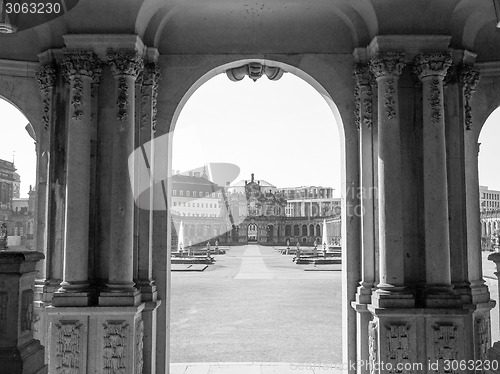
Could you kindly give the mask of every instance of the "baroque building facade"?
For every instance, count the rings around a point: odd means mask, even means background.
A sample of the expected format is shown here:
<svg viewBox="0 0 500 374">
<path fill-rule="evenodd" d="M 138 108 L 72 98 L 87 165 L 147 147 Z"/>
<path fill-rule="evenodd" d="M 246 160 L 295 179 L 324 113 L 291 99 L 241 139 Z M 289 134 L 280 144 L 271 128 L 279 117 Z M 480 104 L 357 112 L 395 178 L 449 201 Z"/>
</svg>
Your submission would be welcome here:
<svg viewBox="0 0 500 374">
<path fill-rule="evenodd" d="M 245 78 L 278 80 L 285 72 L 299 76 L 316 89 L 331 107 L 341 134 L 342 184 L 342 297 L 343 355 L 345 363 L 391 364 L 441 362 L 448 359 L 485 361 L 499 350 L 490 340 L 490 311 L 494 304 L 481 271 L 480 199 L 477 164 L 479 132 L 488 117 L 500 104 L 500 54 L 499 15 L 494 1 L 440 0 L 395 1 L 349 0 L 280 2 L 264 0 L 260 6 L 219 0 L 207 0 L 207 7 L 190 1 L 78 1 L 59 17 L 44 18 L 29 29 L 1 27 L 2 32 L 16 32 L 0 38 L 0 95 L 21 110 L 33 127 L 37 150 L 36 223 L 33 248 L 45 256 L 20 254 L 16 261 L 38 262 L 35 286 L 1 287 L 1 306 L 20 312 L 19 323 L 7 324 L 8 313 L 1 326 L 17 326 L 6 331 L 23 339 L 0 339 L 39 372 L 64 373 L 167 373 L 169 369 L 169 338 L 171 219 L 167 212 L 171 205 L 171 158 L 176 121 L 184 105 L 195 90 L 212 77 L 224 73 L 235 82 Z M 371 368 L 353 366 L 347 372 L 369 373 Z M 350 192 L 377 190 L 375 195 Z"/>
<path fill-rule="evenodd" d="M 182 220 L 185 246 L 204 245 L 208 242 L 229 245 L 252 243 L 271 245 L 301 244 L 311 246 L 319 243 L 323 234 L 323 220 L 328 219 L 332 232 L 330 244 L 340 244 L 340 203 L 337 210 L 329 209 L 340 200 L 327 197 L 314 192 L 317 187 L 306 187 L 281 189 L 263 180 L 256 180 L 253 173 L 250 180 L 243 180 L 228 186 L 219 186 L 208 180 L 208 174 L 198 175 L 193 171 L 192 175 L 182 176 L 178 174 L 172 176 L 172 247 L 176 248 L 179 239 L 178 234 Z M 294 217 L 287 214 L 286 208 L 291 200 L 295 206 L 298 201 L 309 209 L 298 209 Z M 310 206 L 328 206 L 328 209 L 317 209 L 313 212 Z M 297 200 L 305 191 L 311 191 L 311 194 L 304 195 L 305 199 Z M 332 234 L 337 233 L 338 237 Z"/>
</svg>

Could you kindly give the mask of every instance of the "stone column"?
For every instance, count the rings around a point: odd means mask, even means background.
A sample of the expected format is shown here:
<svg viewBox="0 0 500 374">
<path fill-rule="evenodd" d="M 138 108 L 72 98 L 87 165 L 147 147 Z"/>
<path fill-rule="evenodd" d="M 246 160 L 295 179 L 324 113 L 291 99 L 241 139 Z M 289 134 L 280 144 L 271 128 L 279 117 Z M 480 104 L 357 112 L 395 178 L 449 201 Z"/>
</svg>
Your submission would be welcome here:
<svg viewBox="0 0 500 374">
<path fill-rule="evenodd" d="M 34 238 L 34 248 L 43 253 L 46 259 L 38 264 L 37 268 L 39 272 L 37 276 L 43 285 L 49 274 L 48 245 L 50 232 L 49 227 L 50 189 L 48 185 L 50 178 L 50 163 L 51 127 L 54 91 L 56 79 L 56 71 L 54 65 L 43 65 L 36 73 L 35 77 L 40 88 L 43 98 L 43 113 L 42 122 L 43 126 L 37 142 L 37 159 L 38 179 L 36 189 L 37 193 L 36 210 L 36 226 Z"/>
<path fill-rule="evenodd" d="M 475 88 L 479 80 L 479 72 L 471 66 L 467 65 L 462 65 L 459 69 L 459 83 L 463 97 L 462 111 L 463 109 L 465 148 L 466 208 L 467 214 L 467 242 L 468 272 L 469 280 L 471 287 L 472 300 L 474 304 L 488 302 L 490 296 L 482 274 L 481 235 L 480 210 L 479 180 L 478 171 L 478 160 L 479 146 L 475 132 L 471 131 L 472 121 L 472 110 L 470 105 L 470 101 Z"/>
<path fill-rule="evenodd" d="M 415 61 L 415 71 L 422 83 L 423 105 L 423 154 L 424 216 L 426 276 L 425 305 L 436 307 L 441 306 L 456 305 L 459 301 L 452 291 L 450 268 L 449 230 L 448 215 L 448 195 L 446 161 L 446 150 L 443 93 L 443 80 L 451 63 L 451 57 L 449 53 L 434 53 L 432 54 L 419 54 Z"/>
<path fill-rule="evenodd" d="M 91 303 L 91 293 L 89 289 L 88 273 L 89 253 L 89 220 L 90 198 L 90 143 L 91 121 L 91 86 L 94 75 L 99 73 L 100 63 L 96 56 L 90 51 L 68 51 L 62 64 L 69 86 L 70 93 L 66 163 L 66 190 L 64 256 L 63 279 L 61 287 L 54 295 L 52 302 L 54 306 L 85 306 Z"/>
<path fill-rule="evenodd" d="M 129 162 L 134 166 L 134 161 L 128 159 L 134 153 L 135 80 L 142 71 L 144 66 L 142 58 L 133 51 L 122 51 L 118 52 L 109 52 L 108 57 L 115 80 L 116 88 L 117 116 L 116 123 L 112 124 L 115 128 L 113 147 L 113 157 L 110 169 L 112 176 L 110 239 L 109 266 L 107 288 L 99 295 L 99 305 L 105 306 L 122 305 L 138 305 L 141 300 L 139 291 L 135 288 L 133 280 L 134 199 L 131 182 L 134 178 L 133 171 L 129 176 Z"/>
<path fill-rule="evenodd" d="M 31 251 L 20 252 L 7 250 L 0 252 L 0 369 L 1 373 L 18 374 L 47 374 L 47 368 L 44 361 L 44 348 L 38 340 L 34 339 L 32 330 L 33 316 L 34 283 L 36 271 L 36 263 L 44 258 L 42 253 Z"/>
<path fill-rule="evenodd" d="M 367 363 L 369 359 L 368 333 L 372 316 L 366 306 L 370 303 L 375 280 L 375 237 L 374 204 L 373 197 L 366 193 L 374 188 L 374 161 L 373 146 L 372 89 L 371 85 L 372 77 L 367 64 L 359 63 L 355 67 L 354 72 L 355 84 L 356 121 L 359 131 L 360 147 L 361 213 L 361 230 L 362 234 L 361 247 L 361 281 L 357 290 L 356 300 L 353 305 L 357 312 L 357 339 L 360 343 L 357 347 L 357 359 Z M 358 373 L 369 373 L 369 367 L 363 366 L 358 369 Z"/>
<path fill-rule="evenodd" d="M 144 361 L 143 374 L 155 373 L 156 359 L 157 310 L 161 302 L 157 297 L 157 289 L 153 277 L 153 255 L 154 185 L 155 144 L 154 137 L 156 129 L 157 93 L 160 74 L 159 68 L 155 62 L 145 65 L 142 81 L 138 138 L 135 146 L 141 148 L 146 166 L 150 174 L 137 176 L 139 185 L 149 184 L 149 188 L 143 195 L 135 197 L 147 201 L 139 206 L 148 206 L 149 209 L 137 209 L 138 229 L 138 263 L 137 286 L 140 290 L 142 301 L 146 304 L 143 311 L 144 331 Z"/>
<path fill-rule="evenodd" d="M 376 79 L 378 88 L 378 152 L 379 228 L 379 266 L 380 280 L 372 299 L 373 305 L 378 307 L 399 306 L 412 307 L 414 303 L 412 295 L 405 290 L 404 281 L 404 256 L 402 218 L 401 163 L 400 123 L 398 101 L 398 80 L 404 66 L 402 53 L 390 51 L 380 53 L 370 59 L 370 68 Z"/>
</svg>

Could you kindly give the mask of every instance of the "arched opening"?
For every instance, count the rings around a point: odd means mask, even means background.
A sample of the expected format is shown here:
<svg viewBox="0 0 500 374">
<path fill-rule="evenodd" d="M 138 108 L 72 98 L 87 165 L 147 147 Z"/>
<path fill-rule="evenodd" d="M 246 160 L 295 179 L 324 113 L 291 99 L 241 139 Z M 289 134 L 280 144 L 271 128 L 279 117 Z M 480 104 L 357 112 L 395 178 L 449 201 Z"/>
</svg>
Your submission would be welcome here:
<svg viewBox="0 0 500 374">
<path fill-rule="evenodd" d="M 37 182 L 36 177 L 37 169 L 35 142 L 35 133 L 32 126 L 24 114 L 15 106 L 4 99 L 0 97 L 0 110 L 2 117 L 0 128 L 2 135 L 3 144 L 0 150 L 0 215 L 4 217 L 0 224 L 5 224 L 7 231 L 7 248 L 14 250 L 28 250 L 35 249 L 33 230 L 36 221 L 35 210 L 35 205 Z"/>
<path fill-rule="evenodd" d="M 338 185 L 334 186 L 322 184 L 322 188 L 318 188 L 316 183 L 310 183 L 311 188 L 295 188 L 302 196 L 296 196 L 297 200 L 309 200 L 306 204 L 301 205 L 296 201 L 296 212 L 293 217 L 286 217 L 284 208 L 287 201 L 279 201 L 278 191 L 283 187 L 287 187 L 286 183 L 278 183 L 266 176 L 260 178 L 261 174 L 251 175 L 254 170 L 245 168 L 246 164 L 241 163 L 242 175 L 235 181 L 223 181 L 223 187 L 227 187 L 227 191 L 223 193 L 225 201 L 221 205 L 220 215 L 228 221 L 232 228 L 231 242 L 225 243 L 230 254 L 235 253 L 242 258 L 241 267 L 236 270 L 235 279 L 257 279 L 244 267 L 251 263 L 247 257 L 253 257 L 251 261 L 255 261 L 264 254 L 271 256 L 270 252 L 262 246 L 255 247 L 245 245 L 255 240 L 259 243 L 277 242 L 284 245 L 288 236 L 292 235 L 292 226 L 294 236 L 292 244 L 300 243 L 301 247 L 313 247 L 316 238 L 320 233 L 319 219 L 323 217 L 322 212 L 330 212 L 332 209 L 326 209 L 318 204 L 313 204 L 314 199 L 332 199 L 331 205 L 333 206 L 333 198 L 337 199 L 337 204 L 341 204 L 338 195 L 324 196 L 319 192 L 324 187 L 329 187 L 340 194 L 342 184 L 339 170 L 337 178 Z M 269 125 L 266 131 L 251 123 L 244 115 L 236 116 L 232 128 L 242 124 L 244 128 L 239 130 L 242 135 L 233 139 L 227 135 L 233 129 L 229 126 L 225 131 L 217 132 L 216 126 L 210 126 L 208 119 L 215 115 L 208 110 L 198 109 L 198 120 L 193 116 L 192 122 L 198 121 L 204 123 L 204 127 L 200 125 L 201 131 L 193 131 L 186 137 L 191 143 L 189 147 L 184 145 L 190 142 L 183 142 L 184 146 L 179 149 L 178 135 L 182 130 L 182 126 L 177 126 L 172 136 L 173 162 L 173 178 L 184 175 L 193 178 L 202 178 L 205 171 L 209 177 L 211 172 L 208 164 L 215 161 L 236 163 L 221 156 L 227 156 L 229 147 L 227 143 L 234 142 L 257 168 L 258 164 L 255 160 L 258 153 L 266 155 L 270 148 L 276 148 L 293 162 L 282 162 L 271 156 L 267 157 L 268 162 L 275 172 L 267 175 L 278 178 L 282 175 L 293 174 L 297 168 L 297 163 L 294 164 L 293 154 L 299 150 L 303 150 L 313 154 L 313 148 L 322 146 L 314 143 L 305 143 L 301 137 L 301 129 L 290 127 L 282 127 L 282 137 L 280 138 L 275 134 L 273 127 L 279 127 L 279 123 Z M 182 328 L 198 328 L 198 322 L 190 319 L 190 323 L 184 322 L 182 327 L 178 318 L 188 312 L 187 306 L 175 306 L 177 295 L 185 294 L 175 289 L 176 285 L 181 284 L 181 277 L 176 271 L 172 279 L 172 305 L 171 314 L 172 318 L 171 357 L 172 362 L 184 362 L 189 357 L 185 354 L 190 351 L 191 358 L 196 356 L 196 349 L 190 350 L 185 339 L 182 339 Z M 272 357 L 283 360 L 287 353 L 293 352 L 299 360 L 305 360 L 299 351 L 294 351 L 292 346 L 280 353 L 276 350 L 270 349 L 269 352 L 275 352 L 273 357 L 256 348 L 252 360 L 268 360 Z M 335 350 L 330 343 L 329 358 L 341 361 L 341 353 L 342 349 L 340 324 L 335 324 L 337 334 L 329 336 L 336 340 L 334 344 Z M 258 113 L 266 100 L 256 94 L 255 101 L 249 100 L 244 103 L 254 111 Z M 262 266 L 258 276 L 262 279 L 273 279 L 274 274 L 264 261 L 257 266 Z M 268 224 L 268 218 L 280 214 L 289 219 L 290 223 L 283 226 L 285 220 L 279 222 L 282 224 Z M 213 150 L 220 158 L 206 160 L 200 163 L 197 155 L 204 152 L 208 153 Z M 293 318 L 286 317 L 290 311 L 283 311 L 284 317 L 274 321 L 275 324 L 289 323 Z M 253 217 L 260 222 L 240 225 L 245 219 L 245 215 Z M 342 280 L 338 271 L 334 276 L 338 285 L 336 291 L 340 294 Z M 208 361 L 216 360 L 220 361 L 229 360 L 229 356 L 223 357 L 213 354 Z M 218 133 L 219 141 L 210 141 L 211 130 Z M 218 350 L 217 346 L 217 337 L 213 337 L 210 343 L 214 351 Z M 226 110 L 231 107 L 231 102 L 225 96 L 223 100 Z M 294 133 L 295 141 L 286 141 L 293 137 L 285 136 L 287 131 Z M 206 82 L 207 87 L 215 79 L 228 79 L 222 75 Z M 230 357 L 232 361 L 242 361 L 242 355 Z M 324 349 L 311 349 L 306 350 L 312 354 L 311 359 L 315 360 L 313 351 L 320 351 Z M 238 320 L 236 324 L 241 326 L 242 332 L 246 328 L 244 322 Z M 329 126 L 335 127 L 335 119 L 331 114 Z M 341 314 L 341 306 L 337 303 L 337 313 L 339 313 L 335 319 L 339 319 Z M 182 166 L 177 166 L 175 158 L 190 162 L 181 163 Z M 255 319 L 246 317 L 245 321 L 251 326 Z M 235 349 L 243 343 L 235 341 L 231 349 Z M 250 185 L 256 189 L 250 192 L 255 192 L 255 196 L 249 196 Z M 303 186 L 309 183 L 307 179 L 296 186 Z M 204 303 L 208 303 L 202 295 L 198 295 Z M 274 138 L 279 138 L 281 143 L 272 142 Z M 196 135 L 200 136 L 203 141 L 197 142 Z M 216 313 L 217 308 L 212 304 L 212 311 Z M 218 295 L 211 295 L 217 300 L 221 300 Z M 227 306 L 231 301 L 226 300 L 222 302 Z M 195 310 L 201 304 L 197 300 Z M 225 335 L 226 339 L 234 339 L 229 335 Z M 302 118 L 304 123 L 308 121 L 307 117 Z M 195 343 L 191 340 L 191 346 L 202 343 Z M 203 113 L 204 119 L 199 117 L 199 113 Z M 312 319 L 320 317 L 316 313 Z M 264 302 L 260 300 L 253 300 L 257 303 Z M 296 334 L 289 331 L 283 334 Z M 216 258 L 217 263 L 224 260 Z M 190 277 L 190 282 L 194 281 L 194 277 Z M 193 362 L 202 360 L 193 358 Z M 280 84 L 277 82 L 270 82 L 270 84 Z M 267 285 L 271 290 L 274 286 Z M 318 96 L 319 100 L 324 102 L 322 98 Z M 175 122 L 178 116 L 173 116 Z M 331 355 L 337 355 L 336 359 L 332 357 Z M 215 278 L 211 278 L 215 285 Z M 219 113 L 216 118 L 222 117 Z M 328 168 L 323 170 L 326 174 Z M 268 82 L 263 77 L 263 82 Z M 290 172 L 285 168 L 290 167 Z M 225 330 L 232 329 L 228 326 Z M 243 180 L 243 184 L 237 184 Z M 261 159 L 266 158 L 259 155 Z M 299 91 L 293 94 L 298 95 Z M 207 336 L 206 344 L 209 341 Z M 183 99 L 183 103 L 188 100 Z M 339 162 L 341 157 L 339 152 Z M 297 296 L 301 293 L 297 291 Z M 292 345 L 297 343 L 292 341 Z M 342 149 L 334 146 L 333 148 Z M 270 318 L 266 315 L 265 319 Z M 234 304 L 238 302 L 233 300 Z M 317 337 L 318 341 L 322 339 Z M 196 160 L 197 164 L 192 160 Z"/>
<path fill-rule="evenodd" d="M 498 282 L 495 274 L 496 270 L 495 265 L 492 261 L 488 260 L 488 256 L 492 252 L 500 251 L 500 206 L 500 178 L 498 174 L 498 162 L 500 155 L 498 148 L 497 140 L 500 136 L 500 107 L 491 113 L 481 129 L 478 140 L 479 153 L 478 153 L 479 189 L 480 223 L 481 237 L 482 263 L 483 277 L 489 289 L 491 299 L 498 301 L 491 311 L 491 337 L 493 342 L 500 340 L 500 334 L 498 296 Z"/>
</svg>

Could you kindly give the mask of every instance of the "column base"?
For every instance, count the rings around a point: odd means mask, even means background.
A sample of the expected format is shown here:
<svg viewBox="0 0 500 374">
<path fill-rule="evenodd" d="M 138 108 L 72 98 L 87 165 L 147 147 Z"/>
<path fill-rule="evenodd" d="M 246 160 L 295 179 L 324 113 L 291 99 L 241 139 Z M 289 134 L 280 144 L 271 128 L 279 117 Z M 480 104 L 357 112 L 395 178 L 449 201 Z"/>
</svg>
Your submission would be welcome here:
<svg viewBox="0 0 500 374">
<path fill-rule="evenodd" d="M 79 307 L 92 305 L 95 300 L 94 293 L 90 291 L 70 292 L 58 290 L 53 294 L 52 299 L 52 305 L 59 307 L 72 306 Z"/>
<path fill-rule="evenodd" d="M 99 295 L 98 302 L 99 306 L 138 306 L 142 300 L 140 291 L 134 288 L 133 290 L 121 291 L 111 291 L 108 289 L 101 291 Z"/>
<path fill-rule="evenodd" d="M 367 306 L 373 316 L 373 320 L 369 324 L 368 331 L 369 363 L 371 368 L 381 368 L 375 371 L 382 373 L 393 372 L 408 372 L 417 373 L 444 372 L 446 360 L 468 361 L 473 359 L 471 321 L 472 323 L 472 311 L 460 308 L 452 309 L 394 308 L 383 309 Z"/>
<path fill-rule="evenodd" d="M 472 303 L 475 304 L 486 303 L 490 301 L 490 294 L 487 285 L 486 285 L 484 280 L 479 280 L 481 281 L 477 281 L 471 282 L 471 287 Z"/>
<path fill-rule="evenodd" d="M 414 295 L 407 291 L 399 289 L 391 290 L 386 290 L 378 289 L 373 292 L 371 299 L 371 303 L 374 307 L 379 308 L 412 308 L 415 306 L 415 302 Z"/>
<path fill-rule="evenodd" d="M 33 339 L 29 343 L 17 348 L 4 348 L 0 350 L 0 367 L 2 372 L 13 374 L 48 374 L 48 368 L 45 362 L 44 348 L 38 340 Z"/>
<path fill-rule="evenodd" d="M 460 297 L 462 305 L 463 304 L 471 304 L 472 302 L 472 296 L 470 284 L 469 282 L 463 282 L 461 283 L 453 283 L 453 289 Z"/>
<path fill-rule="evenodd" d="M 423 306 L 427 308 L 456 308 L 461 307 L 462 304 L 460 295 L 454 292 L 451 287 L 444 286 L 442 287 L 431 287 L 424 289 Z"/>
<path fill-rule="evenodd" d="M 67 372 L 104 373 L 115 373 L 130 374 L 141 373 L 144 365 L 144 324 L 142 315 L 145 305 L 141 303 L 139 306 L 119 307 L 47 307 L 47 312 L 49 323 L 50 344 L 47 348 L 49 352 L 49 373 Z"/>
</svg>

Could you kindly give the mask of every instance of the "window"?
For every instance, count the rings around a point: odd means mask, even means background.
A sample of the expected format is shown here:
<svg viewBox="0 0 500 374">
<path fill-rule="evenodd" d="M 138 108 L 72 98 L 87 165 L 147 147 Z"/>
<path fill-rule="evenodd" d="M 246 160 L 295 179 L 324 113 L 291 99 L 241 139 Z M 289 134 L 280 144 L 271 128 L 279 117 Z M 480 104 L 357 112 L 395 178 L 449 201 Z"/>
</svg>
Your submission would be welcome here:
<svg viewBox="0 0 500 374">
<path fill-rule="evenodd" d="M 190 196 L 190 191 L 188 191 L 190 190 L 186 191 L 186 196 Z"/>
<path fill-rule="evenodd" d="M 209 192 L 206 192 L 205 197 L 209 197 L 210 196 Z"/>
<path fill-rule="evenodd" d="M 197 196 L 196 191 L 193 191 L 193 196 Z"/>
<path fill-rule="evenodd" d="M 215 198 L 215 193 L 213 193 L 211 194 L 212 198 Z"/>
<path fill-rule="evenodd" d="M 190 203 L 187 203 L 187 206 L 190 207 Z"/>
<path fill-rule="evenodd" d="M 173 196 L 176 196 L 177 194 L 177 190 L 173 190 L 172 192 Z"/>
<path fill-rule="evenodd" d="M 183 190 L 180 190 L 180 196 L 183 196 Z"/>
<path fill-rule="evenodd" d="M 222 195 L 221 193 L 218 193 L 218 194 L 219 199 Z"/>
<path fill-rule="evenodd" d="M 173 205 L 176 206 L 177 204 L 177 202 L 173 202 Z"/>
</svg>

